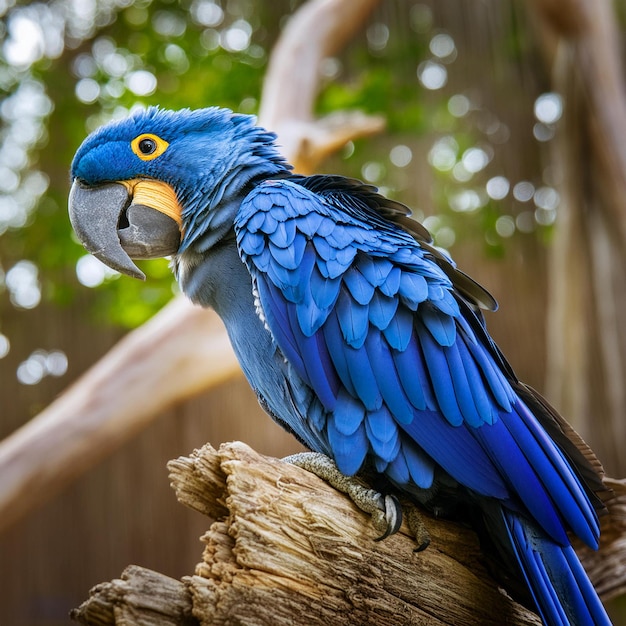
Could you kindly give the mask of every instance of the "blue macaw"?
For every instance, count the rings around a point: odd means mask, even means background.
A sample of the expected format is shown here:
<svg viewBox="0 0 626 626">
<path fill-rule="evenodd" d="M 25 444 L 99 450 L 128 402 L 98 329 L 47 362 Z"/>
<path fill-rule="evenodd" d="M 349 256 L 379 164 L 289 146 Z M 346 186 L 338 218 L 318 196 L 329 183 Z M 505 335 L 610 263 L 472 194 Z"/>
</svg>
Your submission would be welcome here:
<svg viewBox="0 0 626 626">
<path fill-rule="evenodd" d="M 485 545 L 493 550 L 511 590 L 533 605 L 547 625 L 605 625 L 611 622 L 569 542 L 570 531 L 594 549 L 598 548 L 602 484 L 602 468 L 585 444 L 543 398 L 520 382 L 488 333 L 480 309 L 496 309 L 495 300 L 432 244 L 428 231 L 408 217 L 408 208 L 377 193 L 374 187 L 341 176 L 295 176 L 276 147 L 274 135 L 255 125 L 254 118 L 215 107 L 173 112 L 151 107 L 94 131 L 77 150 L 71 169 L 70 217 L 77 234 L 88 250 L 113 268 L 133 276 L 144 276 L 131 259 L 172 255 L 172 267 L 183 292 L 194 302 L 214 309 L 222 319 L 246 377 L 268 414 L 310 449 L 332 458 L 340 472 L 350 477 L 366 469 L 387 478 L 394 488 L 441 515 L 467 510 Z"/>
</svg>

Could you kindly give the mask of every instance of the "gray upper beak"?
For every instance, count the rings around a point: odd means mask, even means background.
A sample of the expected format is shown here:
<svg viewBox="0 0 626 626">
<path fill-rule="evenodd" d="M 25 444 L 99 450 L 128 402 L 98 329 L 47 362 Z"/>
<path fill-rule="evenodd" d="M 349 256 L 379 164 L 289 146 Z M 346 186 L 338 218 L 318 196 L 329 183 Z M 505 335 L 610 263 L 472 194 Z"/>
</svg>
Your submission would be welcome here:
<svg viewBox="0 0 626 626">
<path fill-rule="evenodd" d="M 90 253 L 110 267 L 122 273 L 145 280 L 145 274 L 130 259 L 146 259 L 167 256 L 177 252 L 180 242 L 180 229 L 174 220 L 161 212 L 146 206 L 133 204 L 132 198 L 124 185 L 117 183 L 109 183 L 92 187 L 86 186 L 75 179 L 69 197 L 69 213 L 71 223 L 80 241 Z"/>
</svg>

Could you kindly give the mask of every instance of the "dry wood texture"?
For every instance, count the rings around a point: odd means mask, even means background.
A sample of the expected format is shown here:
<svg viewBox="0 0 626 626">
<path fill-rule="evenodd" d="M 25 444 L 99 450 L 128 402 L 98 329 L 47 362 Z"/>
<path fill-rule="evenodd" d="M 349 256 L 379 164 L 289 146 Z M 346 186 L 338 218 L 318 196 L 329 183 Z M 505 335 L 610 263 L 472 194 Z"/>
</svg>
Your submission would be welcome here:
<svg viewBox="0 0 626 626">
<path fill-rule="evenodd" d="M 334 625 L 351 624 L 442 624 L 540 624 L 537 617 L 507 597 L 486 573 L 475 535 L 469 530 L 441 520 L 428 520 L 432 543 L 426 551 L 417 554 L 406 529 L 382 542 L 375 542 L 377 534 L 366 515 L 354 507 L 350 501 L 310 473 L 277 460 L 261 456 L 242 443 L 230 443 L 216 451 L 208 445 L 190 456 L 170 462 L 171 480 L 180 501 L 205 514 L 218 518 L 204 535 L 205 551 L 194 575 L 183 580 L 187 592 L 170 579 L 134 568 L 127 570 L 122 580 L 95 587 L 89 600 L 73 613 L 75 619 L 85 624 L 129 624 L 126 616 L 156 605 L 150 616 L 159 615 L 163 619 L 150 624 L 183 624 L 188 614 L 181 609 L 190 598 L 194 615 L 200 624 Z M 160 603 L 167 593 L 175 605 L 168 613 Z"/>
<path fill-rule="evenodd" d="M 476 536 L 467 527 L 425 515 L 432 544 L 423 552 L 414 552 L 415 545 L 405 526 L 395 535 L 379 543 L 369 519 L 344 496 L 307 471 L 261 454 L 238 441 L 214 449 L 210 445 L 169 463 L 171 483 L 180 502 L 215 520 L 202 538 L 206 548 L 194 574 L 181 582 L 131 565 L 118 580 L 95 587 L 86 602 L 72 613 L 74 619 L 86 625 L 117 624 L 190 624 L 191 613 L 198 624 L 293 625 L 423 624 L 436 625 L 541 624 L 537 616 L 518 604 L 499 588 L 486 570 Z M 626 580 L 626 483 L 607 479 L 616 493 L 602 524 L 606 536 L 600 552 L 581 551 L 582 558 L 604 600 L 625 591 Z"/>
<path fill-rule="evenodd" d="M 197 623 L 192 614 L 192 606 L 190 594 L 185 584 L 161 574 L 136 566 L 128 566 L 119 579 L 99 585 L 92 590 L 90 599 L 79 609 L 72 612 L 71 617 L 81 623 L 95 625 L 117 624 L 151 626 L 190 626 Z"/>
</svg>

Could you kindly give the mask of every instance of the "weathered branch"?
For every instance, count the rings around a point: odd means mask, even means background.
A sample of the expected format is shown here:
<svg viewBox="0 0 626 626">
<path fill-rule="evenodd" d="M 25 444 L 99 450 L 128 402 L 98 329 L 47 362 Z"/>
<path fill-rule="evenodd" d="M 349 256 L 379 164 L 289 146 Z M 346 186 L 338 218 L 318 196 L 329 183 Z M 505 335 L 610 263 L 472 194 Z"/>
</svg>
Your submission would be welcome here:
<svg viewBox="0 0 626 626">
<path fill-rule="evenodd" d="M 292 155 L 292 162 L 296 170 L 305 173 L 312 173 L 322 160 L 353 139 L 379 132 L 384 128 L 385 120 L 380 116 L 370 116 L 358 111 L 337 111 L 322 119 L 314 119 L 313 108 L 320 85 L 320 65 L 324 59 L 335 54 L 361 29 L 364 22 L 381 0 L 361 0 L 357 2 L 346 2 L 342 0 L 323 0 L 307 3 L 294 15 L 274 49 L 264 86 L 259 117 L 261 124 L 277 132 L 286 153 Z"/>
<path fill-rule="evenodd" d="M 203 390 L 208 381 L 215 386 L 240 370 L 221 322 L 216 315 L 191 306 L 181 299 L 172 302 L 140 329 L 129 334 L 62 396 L 39 415 L 2 442 L 0 451 L 0 530 L 8 527 L 35 506 L 111 453 L 150 423 L 155 415 L 191 394 Z"/>
<path fill-rule="evenodd" d="M 153 624 L 179 624 L 180 606 L 193 605 L 193 614 L 200 624 L 310 625 L 409 624 L 449 625 L 506 624 L 540 624 L 538 617 L 513 601 L 498 587 L 485 568 L 475 534 L 464 526 L 425 515 L 432 544 L 419 554 L 406 529 L 382 542 L 375 542 L 377 534 L 368 517 L 342 495 L 315 476 L 299 468 L 259 454 L 239 442 L 222 445 L 218 451 L 209 446 L 169 463 L 171 481 L 180 502 L 216 520 L 202 538 L 206 548 L 193 576 L 183 578 L 186 589 L 178 587 L 171 611 L 159 605 L 166 618 Z M 603 518 L 604 541 L 600 552 L 583 551 L 581 556 L 604 600 L 622 591 L 626 582 L 626 482 L 609 481 L 616 492 L 610 515 Z M 117 581 L 96 587 L 73 617 L 85 624 L 123 624 L 106 605 L 115 605 L 115 610 L 132 603 L 139 607 L 151 606 L 162 593 L 157 573 L 139 573 L 132 567 Z M 156 585 L 147 590 L 142 582 L 149 575 Z M 142 587 L 131 594 L 136 578 Z M 175 583 L 165 578 L 166 589 L 172 589 Z"/>
<path fill-rule="evenodd" d="M 192 615 L 192 602 L 188 588 L 184 583 L 147 569 L 136 566 L 129 566 L 123 572 L 121 578 L 96 586 L 91 590 L 90 599 L 79 608 L 72 612 L 71 617 L 78 622 L 95 626 L 104 626 L 108 624 L 116 624 L 150 626 L 192 626 L 198 623 Z"/>
<path fill-rule="evenodd" d="M 180 296 L 147 323 L 129 335 L 44 411 L 0 444 L 0 531 L 46 500 L 142 430 L 165 408 L 214 387 L 239 372 L 223 326 L 213 312 L 196 308 Z M 333 119 L 317 123 L 312 119 L 313 99 L 317 95 L 319 79 L 318 62 L 340 49 L 360 27 L 378 0 L 316 0 L 305 4 L 288 24 L 283 35 L 286 44 L 279 43 L 266 78 L 260 123 L 277 132 L 288 160 L 296 164 L 302 173 L 306 173 L 322 158 L 352 139 L 382 129 L 382 121 L 357 114 L 347 114 L 347 123 L 337 125 Z M 276 60 L 286 53 L 290 59 Z"/>
<path fill-rule="evenodd" d="M 193 613 L 200 624 L 334 625 L 451 624 L 457 626 L 483 624 L 540 624 L 538 618 L 501 592 L 483 567 L 476 538 L 470 530 L 449 522 L 427 519 L 432 545 L 422 553 L 414 553 L 415 545 L 405 529 L 385 541 L 375 542 L 377 533 L 366 516 L 347 499 L 313 475 L 301 469 L 260 455 L 241 443 L 231 443 L 215 451 L 210 446 L 170 463 L 171 478 L 179 499 L 196 510 L 219 516 L 202 539 L 205 544 L 204 555 L 193 576 L 184 579 L 193 605 Z M 115 620 L 96 622 L 92 614 L 103 615 L 102 605 L 122 583 L 115 581 L 107 586 L 99 585 L 74 616 L 85 624 L 123 623 Z M 150 601 L 134 593 L 131 599 L 145 606 Z M 123 605 L 131 595 L 115 596 Z M 158 585 L 149 596 L 160 594 Z"/>
</svg>

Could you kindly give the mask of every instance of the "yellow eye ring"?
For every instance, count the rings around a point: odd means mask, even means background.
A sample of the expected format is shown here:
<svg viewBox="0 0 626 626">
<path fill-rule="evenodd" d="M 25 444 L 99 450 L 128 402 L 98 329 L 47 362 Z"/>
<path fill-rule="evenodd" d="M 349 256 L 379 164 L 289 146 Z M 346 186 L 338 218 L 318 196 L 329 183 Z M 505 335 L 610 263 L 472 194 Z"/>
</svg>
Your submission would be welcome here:
<svg viewBox="0 0 626 626">
<path fill-rule="evenodd" d="M 141 159 L 145 161 L 152 160 L 163 154 L 169 145 L 169 143 L 156 135 L 148 133 L 144 133 L 135 138 L 131 143 L 131 148 L 135 154 Z"/>
</svg>

